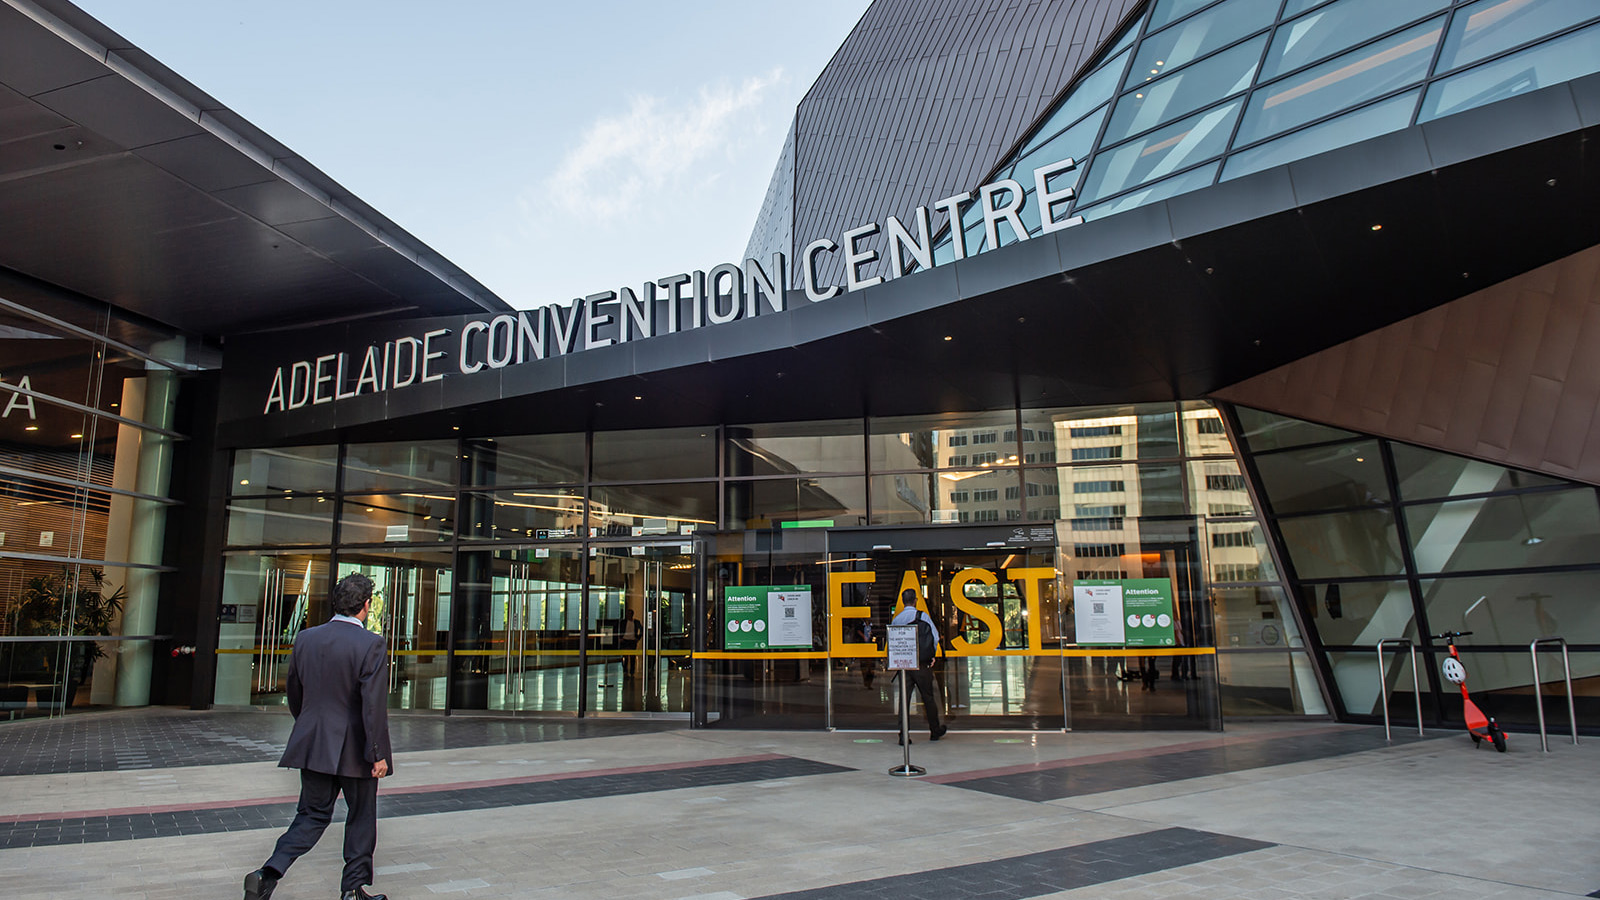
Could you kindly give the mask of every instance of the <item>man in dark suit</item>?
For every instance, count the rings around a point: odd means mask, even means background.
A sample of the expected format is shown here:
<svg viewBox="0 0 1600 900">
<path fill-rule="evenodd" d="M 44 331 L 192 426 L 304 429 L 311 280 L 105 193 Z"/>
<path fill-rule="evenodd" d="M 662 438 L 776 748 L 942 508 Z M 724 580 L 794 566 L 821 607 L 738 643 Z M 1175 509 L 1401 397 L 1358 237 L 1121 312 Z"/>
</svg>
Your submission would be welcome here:
<svg viewBox="0 0 1600 900">
<path fill-rule="evenodd" d="M 388 662 L 384 639 L 363 627 L 371 608 L 373 580 L 353 573 L 340 580 L 332 593 L 332 621 L 303 631 L 296 637 L 287 675 L 287 700 L 295 722 L 279 766 L 300 769 L 302 786 L 296 815 L 267 863 L 244 878 L 244 900 L 267 900 L 290 865 L 314 846 L 330 822 L 335 801 L 341 792 L 347 803 L 341 900 L 385 900 L 384 894 L 370 895 L 363 888 L 372 882 L 376 831 L 377 782 L 394 769 L 387 720 Z"/>
</svg>

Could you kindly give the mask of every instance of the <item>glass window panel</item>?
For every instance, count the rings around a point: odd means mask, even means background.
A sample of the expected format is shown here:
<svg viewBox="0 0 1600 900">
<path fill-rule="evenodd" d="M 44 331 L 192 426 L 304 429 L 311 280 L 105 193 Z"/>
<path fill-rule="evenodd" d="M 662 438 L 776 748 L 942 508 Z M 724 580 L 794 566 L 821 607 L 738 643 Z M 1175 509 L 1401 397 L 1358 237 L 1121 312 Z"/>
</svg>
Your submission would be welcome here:
<svg viewBox="0 0 1600 900">
<path fill-rule="evenodd" d="M 1054 507 L 1059 499 L 1060 518 L 1071 520 L 1071 526 L 1083 530 L 1102 526 L 1098 523 L 1110 522 L 1114 529 L 1121 529 L 1123 517 L 1182 515 L 1186 512 L 1179 465 L 1125 465 L 1061 467 L 1055 470 L 1056 485 L 1044 487 L 1045 496 L 1030 498 L 1030 507 Z M 1049 477 L 1046 472 L 1028 472 L 1029 482 Z"/>
<path fill-rule="evenodd" d="M 598 432 L 593 435 L 593 480 L 612 481 L 710 477 L 716 474 L 715 430 L 711 427 Z"/>
<path fill-rule="evenodd" d="M 1259 455 L 1255 460 L 1263 491 L 1269 505 L 1279 515 L 1320 510 L 1338 509 L 1388 503 L 1389 497 L 1386 476 L 1376 441 L 1359 441 L 1348 443 Z"/>
<path fill-rule="evenodd" d="M 1600 644 L 1600 605 L 1595 598 L 1600 595 L 1600 571 L 1544 573 L 1517 572 L 1491 576 L 1428 579 L 1421 581 L 1424 605 L 1431 631 L 1457 630 L 1474 632 L 1467 643 L 1526 645 L 1534 639 L 1549 636 L 1563 636 L 1570 644 Z"/>
<path fill-rule="evenodd" d="M 1390 442 L 1401 498 L 1405 500 L 1418 500 L 1497 492 L 1518 488 L 1564 485 L 1568 483 L 1561 480 L 1505 467 L 1482 461 L 1398 443 Z"/>
<path fill-rule="evenodd" d="M 1404 574 L 1404 566 L 1396 525 L 1391 511 L 1387 509 L 1353 511 L 1329 515 L 1301 516 L 1279 520 L 1278 525 L 1296 573 L 1302 579 L 1326 579 Z"/>
<path fill-rule="evenodd" d="M 1207 544 L 1205 557 L 1211 582 L 1220 583 L 1278 581 L 1278 574 L 1262 527 L 1254 519 L 1237 522 L 1210 521 L 1206 524 Z"/>
<path fill-rule="evenodd" d="M 712 483 L 678 483 L 633 485 L 601 488 L 593 491 L 590 504 L 590 527 L 603 536 L 668 535 L 688 534 L 697 529 L 714 530 L 717 526 L 717 507 L 716 486 Z"/>
<path fill-rule="evenodd" d="M 1444 73 L 1600 16 L 1600 7 L 1591 0 L 1482 0 L 1457 9 L 1440 55 L 1435 72 Z"/>
<path fill-rule="evenodd" d="M 771 424 L 731 425 L 725 428 L 725 452 L 726 474 L 731 477 L 753 475 L 799 474 L 864 471 L 865 444 L 862 419 Z"/>
<path fill-rule="evenodd" d="M 1212 517 L 1250 516 L 1255 514 L 1246 479 L 1236 459 L 1219 460 L 1194 461 L 1190 463 L 1190 487 L 1191 505 L 1196 514 Z"/>
<path fill-rule="evenodd" d="M 869 424 L 869 459 L 873 471 L 890 471 L 900 469 L 977 466 L 1013 463 L 1017 461 L 1016 418 L 1010 410 L 941 415 L 873 418 Z"/>
<path fill-rule="evenodd" d="M 1408 583 L 1403 581 L 1378 581 L 1302 585 L 1300 591 L 1300 609 L 1308 628 L 1314 629 L 1323 645 L 1336 646 L 1375 646 L 1378 640 L 1397 637 L 1413 639 L 1417 637 L 1413 603 Z"/>
<path fill-rule="evenodd" d="M 1327 653 L 1327 659 L 1346 715 L 1375 716 L 1383 715 L 1377 655 L 1370 647 L 1359 651 Z M 1386 652 L 1381 684 L 1386 685 L 1389 715 L 1396 728 L 1403 729 L 1415 725 L 1417 714 L 1413 685 L 1419 685 L 1424 693 L 1429 692 L 1429 677 L 1426 671 L 1414 673 L 1409 654 L 1402 652 Z M 1420 653 L 1417 658 L 1419 665 L 1426 666 L 1426 657 Z"/>
<path fill-rule="evenodd" d="M 103 345 L 52 325 L 34 320 L 8 310 L 0 310 L 0 369 L 0 384 L 22 388 L 71 402 L 96 406 L 97 399 L 90 386 L 96 363 L 103 358 Z M 0 390 L 0 409 L 10 408 L 12 413 L 4 418 L 14 422 L 27 400 L 8 390 Z M 103 390 L 105 394 L 120 395 L 119 387 Z"/>
<path fill-rule="evenodd" d="M 452 495 L 440 494 L 405 493 L 346 497 L 341 506 L 340 543 L 429 542 L 450 540 L 454 532 L 455 504 Z"/>
<path fill-rule="evenodd" d="M 1429 88 L 1418 120 L 1423 121 L 1459 112 L 1542 87 L 1569 81 L 1600 70 L 1600 26 L 1594 26 L 1439 80 Z"/>
<path fill-rule="evenodd" d="M 1262 30 L 1271 24 L 1277 12 L 1278 0 L 1230 0 L 1189 20 L 1179 27 L 1165 30 L 1146 38 L 1141 45 L 1124 86 L 1129 88 L 1148 83 L 1173 70 L 1223 47 L 1254 31 Z M 1264 37 L 1261 42 L 1253 42 L 1255 57 L 1248 64 L 1252 73 L 1264 44 Z M 1220 98 L 1224 94 L 1218 93 L 1212 99 Z"/>
<path fill-rule="evenodd" d="M 1289 653 L 1218 653 L 1217 659 L 1221 713 L 1231 717 L 1296 715 L 1301 713 L 1295 690 L 1295 680 Z"/>
<path fill-rule="evenodd" d="M 1075 125 L 1055 135 L 1042 146 L 1023 157 L 1007 171 L 1008 176 L 1017 180 L 1028 190 L 1029 196 L 1023 212 L 1032 211 L 1032 216 L 1027 220 L 1030 233 L 1037 233 L 1039 214 L 1032 192 L 1035 185 L 1034 169 L 1041 166 L 1053 164 L 1069 158 L 1082 162 L 1088 157 L 1109 107 L 1104 106 Z M 1084 172 L 1083 165 L 1051 176 L 1048 188 L 1053 191 L 1078 186 Z M 1066 204 L 1058 203 L 1055 213 L 1058 219 L 1062 217 Z"/>
<path fill-rule="evenodd" d="M 1219 653 L 1217 659 L 1222 712 L 1229 716 L 1326 715 L 1327 711 L 1309 655 L 1302 652 L 1281 653 Z"/>
<path fill-rule="evenodd" d="M 1161 78 L 1119 98 L 1103 141 L 1111 143 L 1148 129 L 1243 90 L 1249 86 L 1255 73 L 1265 36 L 1217 54 L 1205 60 Z"/>
<path fill-rule="evenodd" d="M 508 436 L 493 438 L 476 438 L 465 441 L 469 484 L 487 486 L 493 485 L 578 483 L 584 481 L 585 433 L 567 433 L 562 434 Z"/>
<path fill-rule="evenodd" d="M 299 496 L 287 496 L 271 498 L 231 500 L 228 504 L 227 544 L 231 546 L 270 546 L 296 544 L 327 544 L 331 542 L 334 503 L 325 497 Z"/>
<path fill-rule="evenodd" d="M 1355 433 L 1246 407 L 1235 407 L 1242 428 L 1244 440 L 1251 450 L 1259 453 L 1277 449 L 1358 437 Z"/>
<path fill-rule="evenodd" d="M 1105 217 L 1209 186 L 1213 183 L 1219 168 L 1219 163 L 1204 165 L 1185 173 L 1156 183 L 1144 189 L 1131 192 L 1111 201 L 1077 211 L 1086 221 Z"/>
<path fill-rule="evenodd" d="M 1024 156 L 1008 170 L 1007 175 L 1017 180 L 1031 191 L 1035 184 L 1033 170 L 1040 166 L 1056 163 L 1068 158 L 1079 160 L 1085 159 L 1091 150 L 1109 106 L 1105 106 L 1076 124 L 1055 135 L 1041 146 Z M 1083 170 L 1081 166 L 1052 177 L 1049 184 L 1051 191 L 1075 185 L 1081 180 Z M 1030 195 L 1028 206 L 1036 206 Z"/>
<path fill-rule="evenodd" d="M 1362 109 L 1300 130 L 1249 149 L 1230 155 L 1224 167 L 1223 181 L 1315 155 L 1331 149 L 1345 146 L 1408 127 L 1415 110 L 1420 91 L 1412 91 L 1368 106 Z"/>
<path fill-rule="evenodd" d="M 1211 593 L 1218 649 L 1305 647 L 1282 588 L 1261 586 L 1214 588 Z"/>
<path fill-rule="evenodd" d="M 1186 454 L 1191 456 L 1234 455 L 1235 451 L 1219 409 L 1205 401 L 1185 401 L 1181 404 L 1182 412 L 1184 446 Z"/>
<path fill-rule="evenodd" d="M 1418 571 L 1424 573 L 1600 563 L 1600 511 L 1593 488 L 1581 488 L 1572 490 L 1523 494 L 1405 507 L 1406 520 Z"/>
<path fill-rule="evenodd" d="M 1153 31 L 1169 23 L 1204 7 L 1213 0 L 1161 0 L 1150 15 L 1146 30 Z"/>
<path fill-rule="evenodd" d="M 731 481 L 726 483 L 727 528 L 757 529 L 761 528 L 854 526 L 866 524 L 866 479 L 862 477 L 847 478 L 816 478 Z"/>
<path fill-rule="evenodd" d="M 1146 182 L 1162 178 L 1182 168 L 1220 154 L 1227 144 L 1239 107 L 1239 102 L 1235 101 L 1203 112 L 1108 151 L 1102 151 L 1093 158 L 1082 192 L 1085 201 L 1103 197 Z"/>
<path fill-rule="evenodd" d="M 1025 461 L 1030 463 L 1071 462 L 1173 458 L 1179 456 L 1176 407 L 1167 403 L 1088 407 L 1030 409 L 1022 411 L 1023 429 L 1022 438 Z"/>
<path fill-rule="evenodd" d="M 1126 58 L 1123 54 L 1082 81 L 1051 114 L 1046 122 L 1020 151 L 1021 156 L 1030 156 L 1043 144 L 1113 96 Z"/>
<path fill-rule="evenodd" d="M 130 501 L 100 491 L 7 475 L 0 483 L 0 534 L 7 535 L 0 543 L 0 549 L 22 553 L 93 559 L 103 558 L 106 552 L 106 535 L 113 504 L 121 505 Z M 140 561 L 159 564 L 159 558 Z M 0 604 L 4 604 L 4 595 L 0 593 Z"/>
<path fill-rule="evenodd" d="M 418 487 L 454 487 L 458 481 L 457 446 L 455 440 L 439 440 L 347 445 L 344 465 L 344 491 L 356 491 Z"/>
<path fill-rule="evenodd" d="M 335 488 L 338 450 L 337 445 L 238 450 L 235 454 L 232 473 L 231 492 L 237 495 L 280 493 L 287 491 L 330 491 Z"/>
<path fill-rule="evenodd" d="M 1023 517 L 1021 493 L 1017 468 L 1008 468 L 876 476 L 871 479 L 871 524 L 941 524 L 1000 523 L 1021 521 Z"/>
<path fill-rule="evenodd" d="M 546 488 L 531 487 L 520 490 L 466 494 L 463 499 L 469 504 L 462 528 L 462 535 L 467 538 L 511 540 L 576 538 L 583 536 L 584 506 L 581 491 L 573 488 L 550 487 Z"/>
<path fill-rule="evenodd" d="M 1236 141 L 1242 144 L 1259 140 L 1344 109 L 1360 105 L 1384 94 L 1420 82 L 1426 74 L 1443 27 L 1441 17 L 1254 91 Z"/>
<path fill-rule="evenodd" d="M 1281 18 L 1285 21 L 1301 13 L 1331 1 L 1329 0 L 1286 0 Z"/>
<path fill-rule="evenodd" d="M 1341 0 L 1318 9 L 1316 13 L 1280 25 L 1262 69 L 1262 79 L 1270 79 L 1346 50 L 1359 43 L 1449 6 L 1451 0 Z"/>
</svg>

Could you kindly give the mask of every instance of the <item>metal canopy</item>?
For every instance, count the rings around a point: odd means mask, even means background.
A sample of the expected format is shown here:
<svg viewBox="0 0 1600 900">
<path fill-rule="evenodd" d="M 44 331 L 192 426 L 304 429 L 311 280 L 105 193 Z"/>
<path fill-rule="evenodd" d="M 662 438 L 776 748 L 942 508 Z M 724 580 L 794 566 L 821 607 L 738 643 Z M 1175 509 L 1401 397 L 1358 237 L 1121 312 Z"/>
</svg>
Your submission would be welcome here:
<svg viewBox="0 0 1600 900">
<path fill-rule="evenodd" d="M 291 325 L 392 314 L 420 316 L 508 310 L 500 298 L 289 150 L 77 8 L 60 0 L 0 0 L 0 266 L 191 332 L 220 336 Z"/>
<path fill-rule="evenodd" d="M 1032 408 L 1195 398 L 1600 243 L 1600 162 L 1591 151 L 1600 128 L 1600 75 L 1525 95 L 814 304 L 791 292 L 787 312 L 618 345 L 269 416 L 260 414 L 274 366 L 415 331 L 415 322 L 346 334 L 330 329 L 293 336 L 291 354 L 278 342 L 251 340 L 231 348 L 224 373 L 221 433 L 229 444 L 408 439 L 461 434 L 467 436 L 932 413 L 1023 405 Z"/>
</svg>

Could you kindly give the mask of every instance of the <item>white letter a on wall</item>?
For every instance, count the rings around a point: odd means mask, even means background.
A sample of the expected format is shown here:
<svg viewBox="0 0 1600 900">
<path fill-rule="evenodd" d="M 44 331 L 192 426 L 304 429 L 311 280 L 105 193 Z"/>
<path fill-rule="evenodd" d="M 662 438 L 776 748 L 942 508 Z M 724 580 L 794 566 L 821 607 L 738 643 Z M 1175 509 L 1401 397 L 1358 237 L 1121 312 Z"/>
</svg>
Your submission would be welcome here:
<svg viewBox="0 0 1600 900">
<path fill-rule="evenodd" d="M 37 416 L 33 397 L 29 395 L 20 393 L 12 393 L 0 418 L 8 418 L 14 410 L 21 409 L 26 411 L 30 420 L 35 420 Z M 24 390 L 32 390 L 29 376 L 23 375 L 16 386 Z"/>
</svg>

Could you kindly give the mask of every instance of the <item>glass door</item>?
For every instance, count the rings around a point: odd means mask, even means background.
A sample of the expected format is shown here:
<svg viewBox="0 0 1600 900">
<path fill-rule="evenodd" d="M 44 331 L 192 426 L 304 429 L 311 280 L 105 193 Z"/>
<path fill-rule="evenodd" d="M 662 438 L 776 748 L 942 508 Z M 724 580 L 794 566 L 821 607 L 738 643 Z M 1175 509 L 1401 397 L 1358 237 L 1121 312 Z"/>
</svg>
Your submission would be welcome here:
<svg viewBox="0 0 1600 900">
<path fill-rule="evenodd" d="M 588 614 L 589 648 L 587 659 L 590 690 L 588 709 L 593 712 L 688 714 L 690 707 L 690 611 L 692 607 L 695 566 L 692 543 L 597 546 L 591 552 Z"/>
<path fill-rule="evenodd" d="M 833 660 L 832 721 L 837 728 L 898 729 L 898 684 L 884 668 L 883 649 L 887 626 L 908 599 L 913 599 L 937 622 L 943 645 L 933 673 L 943 718 L 957 727 L 1040 729 L 1065 727 L 1060 651 L 1058 581 L 1053 547 L 1020 545 L 983 548 L 847 551 L 830 553 L 830 643 Z M 923 728 L 925 717 L 913 692 L 913 729 Z M 886 534 L 876 539 L 892 547 L 895 537 Z"/>
<path fill-rule="evenodd" d="M 488 708 L 515 713 L 577 713 L 580 695 L 580 638 L 582 618 L 582 557 L 580 548 L 543 546 L 493 550 L 491 625 L 493 644 L 491 649 Z"/>
<path fill-rule="evenodd" d="M 284 693 L 290 650 L 299 631 L 328 620 L 328 554 L 278 551 L 253 551 L 229 554 L 224 560 L 223 595 L 219 611 L 218 663 L 214 702 L 220 706 L 281 705 L 286 702 Z"/>
<path fill-rule="evenodd" d="M 1217 729 L 1221 727 L 1211 610 L 1198 565 L 1197 528 L 1193 519 L 1128 519 L 1115 545 L 1062 539 L 1059 566 L 1066 574 L 1069 594 L 1063 612 L 1062 656 L 1065 668 L 1069 724 L 1075 730 Z"/>
<path fill-rule="evenodd" d="M 372 605 L 365 628 L 384 637 L 388 648 L 390 666 L 389 703 L 395 709 L 444 709 L 446 687 L 448 626 L 453 590 L 453 573 L 449 551 L 375 549 L 343 550 L 338 559 L 339 578 L 352 573 L 362 573 L 374 581 Z"/>
</svg>

